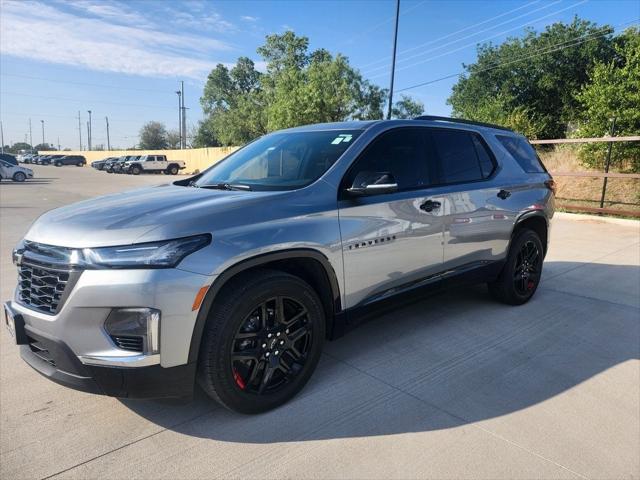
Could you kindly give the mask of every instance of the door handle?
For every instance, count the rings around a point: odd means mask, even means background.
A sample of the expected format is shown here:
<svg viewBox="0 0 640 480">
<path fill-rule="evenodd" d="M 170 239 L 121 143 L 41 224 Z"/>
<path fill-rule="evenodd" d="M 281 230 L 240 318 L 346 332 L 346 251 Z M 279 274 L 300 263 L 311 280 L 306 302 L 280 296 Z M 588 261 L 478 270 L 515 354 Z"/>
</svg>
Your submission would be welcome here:
<svg viewBox="0 0 640 480">
<path fill-rule="evenodd" d="M 497 194 L 498 197 L 504 200 L 511 196 L 511 192 L 510 192 L 506 190 L 502 189 Z"/>
<path fill-rule="evenodd" d="M 427 201 L 420 205 L 420 209 L 426 212 L 430 212 L 441 207 L 441 203 L 437 201 L 427 200 Z"/>
</svg>

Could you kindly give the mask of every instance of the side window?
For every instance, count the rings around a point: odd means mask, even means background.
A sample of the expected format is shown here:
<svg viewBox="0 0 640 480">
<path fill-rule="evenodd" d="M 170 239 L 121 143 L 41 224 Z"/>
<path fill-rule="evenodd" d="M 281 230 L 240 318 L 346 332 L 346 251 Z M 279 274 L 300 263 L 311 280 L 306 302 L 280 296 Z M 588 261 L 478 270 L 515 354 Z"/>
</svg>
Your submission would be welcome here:
<svg viewBox="0 0 640 480">
<path fill-rule="evenodd" d="M 540 161 L 533 147 L 523 138 L 498 135 L 496 137 L 505 148 L 512 156 L 524 171 L 528 173 L 543 173 L 545 170 Z"/>
<path fill-rule="evenodd" d="M 431 134 L 433 145 L 437 155 L 439 184 L 448 184 L 482 180 L 485 176 L 483 173 L 474 142 L 474 135 L 466 131 L 460 131 L 440 129 L 432 129 Z"/>
<path fill-rule="evenodd" d="M 398 190 L 405 190 L 424 187 L 430 184 L 427 171 L 425 146 L 423 140 L 423 129 L 411 128 L 398 128 L 384 133 L 374 139 L 352 166 L 345 180 L 345 186 L 351 185 L 357 174 L 361 172 L 390 172 L 394 177 L 398 185 Z"/>
<path fill-rule="evenodd" d="M 481 171 L 484 178 L 488 177 L 493 173 L 495 166 L 494 162 L 492 161 L 492 157 L 487 147 L 478 135 L 472 135 L 472 137 L 480 165 Z"/>
</svg>

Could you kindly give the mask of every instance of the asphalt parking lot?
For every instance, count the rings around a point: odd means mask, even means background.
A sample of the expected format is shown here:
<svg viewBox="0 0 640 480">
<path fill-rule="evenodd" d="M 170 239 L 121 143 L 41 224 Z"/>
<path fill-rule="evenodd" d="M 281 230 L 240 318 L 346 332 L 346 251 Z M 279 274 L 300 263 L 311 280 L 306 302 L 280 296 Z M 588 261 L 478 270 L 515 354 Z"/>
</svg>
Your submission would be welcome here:
<svg viewBox="0 0 640 480">
<path fill-rule="evenodd" d="M 541 287 L 529 305 L 511 308 L 492 302 L 481 285 L 432 297 L 376 319 L 341 339 L 327 344 L 318 370 L 301 395 L 280 409 L 260 416 L 241 416 L 219 408 L 198 391 L 193 402 L 184 406 L 165 402 L 121 400 L 73 391 L 49 382 L 23 363 L 9 333 L 0 328 L 0 478 L 543 478 L 640 478 L 640 222 L 608 221 L 563 214 L 555 219 Z M 36 180 L 22 184 L 3 182 L 0 186 L 0 216 L 1 300 L 11 298 L 17 274 L 10 260 L 10 250 L 40 213 L 56 207 L 98 195 L 176 179 L 159 175 L 110 175 L 87 168 L 35 166 Z"/>
</svg>

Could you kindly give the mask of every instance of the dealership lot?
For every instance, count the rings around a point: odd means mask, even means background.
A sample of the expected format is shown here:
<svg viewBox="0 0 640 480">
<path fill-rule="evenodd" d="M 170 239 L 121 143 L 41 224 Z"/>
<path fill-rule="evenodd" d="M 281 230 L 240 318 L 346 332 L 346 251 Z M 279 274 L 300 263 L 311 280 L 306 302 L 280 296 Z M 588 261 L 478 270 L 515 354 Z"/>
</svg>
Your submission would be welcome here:
<svg viewBox="0 0 640 480">
<path fill-rule="evenodd" d="M 532 303 L 515 308 L 491 302 L 483 287 L 459 290 L 429 298 L 378 318 L 339 340 L 327 344 L 319 369 L 301 395 L 280 409 L 260 416 L 242 416 L 222 410 L 198 392 L 191 404 L 123 400 L 89 395 L 61 387 L 39 376 L 19 359 L 18 350 L 3 327 L 0 331 L 0 478 L 465 478 L 640 478 L 640 223 L 602 220 L 560 214 L 555 221 L 542 284 Z M 34 166 L 36 179 L 22 184 L 3 182 L 0 188 L 1 300 L 10 298 L 17 277 L 9 253 L 33 220 L 46 210 L 101 194 L 176 180 L 163 175 L 111 175 L 88 168 Z"/>
</svg>

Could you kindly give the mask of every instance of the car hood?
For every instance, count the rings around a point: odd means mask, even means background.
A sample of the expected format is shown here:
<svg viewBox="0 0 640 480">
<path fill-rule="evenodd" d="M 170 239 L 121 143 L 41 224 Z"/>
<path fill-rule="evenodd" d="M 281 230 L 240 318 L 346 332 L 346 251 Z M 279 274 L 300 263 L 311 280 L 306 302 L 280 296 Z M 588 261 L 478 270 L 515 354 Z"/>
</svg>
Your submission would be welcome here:
<svg viewBox="0 0 640 480">
<path fill-rule="evenodd" d="M 276 196 L 283 192 L 250 192 L 215 190 L 180 186 L 168 184 L 99 197 L 52 210 L 39 217 L 26 234 L 25 239 L 44 244 L 80 248 L 114 245 L 124 245 L 139 242 L 176 238 L 210 231 L 212 215 L 246 207 L 251 204 L 264 204 L 265 197 Z"/>
</svg>

